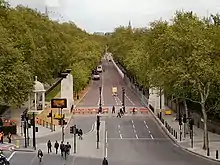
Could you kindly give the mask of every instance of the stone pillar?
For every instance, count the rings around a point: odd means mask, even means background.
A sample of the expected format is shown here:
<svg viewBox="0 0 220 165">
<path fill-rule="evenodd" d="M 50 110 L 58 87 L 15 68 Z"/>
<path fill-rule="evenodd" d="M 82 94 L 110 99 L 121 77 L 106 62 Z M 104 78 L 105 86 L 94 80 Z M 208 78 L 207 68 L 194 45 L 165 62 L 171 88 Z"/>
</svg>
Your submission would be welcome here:
<svg viewBox="0 0 220 165">
<path fill-rule="evenodd" d="M 43 90 L 42 95 L 42 110 L 46 109 L 45 108 L 45 92 Z"/>
<path fill-rule="evenodd" d="M 37 111 L 37 93 L 35 91 L 34 96 L 35 96 L 34 103 L 35 111 Z"/>
</svg>

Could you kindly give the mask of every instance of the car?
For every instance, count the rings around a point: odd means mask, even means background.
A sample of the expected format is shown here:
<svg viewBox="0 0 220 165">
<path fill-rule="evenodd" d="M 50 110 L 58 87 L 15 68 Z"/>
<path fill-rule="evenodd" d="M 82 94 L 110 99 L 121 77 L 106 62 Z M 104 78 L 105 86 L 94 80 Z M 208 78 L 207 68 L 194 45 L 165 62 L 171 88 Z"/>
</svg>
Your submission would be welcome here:
<svg viewBox="0 0 220 165">
<path fill-rule="evenodd" d="M 99 73 L 95 73 L 92 75 L 92 79 L 95 80 L 100 80 L 100 76 Z"/>
<path fill-rule="evenodd" d="M 99 72 L 102 72 L 103 70 L 102 65 L 99 65 L 97 68 L 98 73 Z"/>
</svg>

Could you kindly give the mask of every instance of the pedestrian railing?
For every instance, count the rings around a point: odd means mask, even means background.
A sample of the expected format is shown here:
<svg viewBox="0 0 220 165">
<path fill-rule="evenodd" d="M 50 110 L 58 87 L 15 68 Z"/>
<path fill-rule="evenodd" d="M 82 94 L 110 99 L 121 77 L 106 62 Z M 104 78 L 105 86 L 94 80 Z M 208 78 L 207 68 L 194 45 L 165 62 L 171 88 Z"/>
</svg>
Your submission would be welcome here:
<svg viewBox="0 0 220 165">
<path fill-rule="evenodd" d="M 42 126 L 46 128 L 50 128 L 51 130 L 55 131 L 55 124 L 53 124 L 45 120 L 41 119 L 37 117 L 36 118 L 35 120 L 36 124 L 37 124 Z"/>
</svg>

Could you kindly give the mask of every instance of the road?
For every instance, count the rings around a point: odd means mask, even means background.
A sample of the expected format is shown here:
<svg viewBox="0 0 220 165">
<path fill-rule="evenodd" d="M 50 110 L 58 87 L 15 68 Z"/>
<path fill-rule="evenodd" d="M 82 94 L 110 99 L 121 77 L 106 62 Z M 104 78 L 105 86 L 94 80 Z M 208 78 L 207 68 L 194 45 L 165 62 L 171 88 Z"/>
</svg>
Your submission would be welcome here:
<svg viewBox="0 0 220 165">
<path fill-rule="evenodd" d="M 202 165 L 213 165 L 217 164 L 189 153 L 176 146 L 165 134 L 157 124 L 152 115 L 149 112 L 148 114 L 133 116 L 125 116 L 121 118 L 109 117 L 102 117 L 106 124 L 106 133 L 107 135 L 105 152 L 110 165 L 183 165 L 193 165 L 197 164 Z M 125 103 L 126 106 L 130 106 L 141 107 L 141 103 L 133 93 L 128 89 L 111 62 L 103 61 L 103 67 L 105 70 L 100 81 L 93 81 L 93 82 L 89 91 L 79 106 L 82 107 L 98 107 L 99 97 L 99 87 L 102 86 L 102 102 L 103 106 L 110 107 L 114 105 L 121 106 L 122 87 L 125 87 L 126 94 Z M 65 163 L 65 165 L 100 165 L 102 160 L 101 159 L 82 157 L 78 157 L 70 156 L 66 162 L 57 155 L 53 154 L 45 154 L 44 163 L 42 164 L 51 165 L 61 165 Z M 35 153 L 28 153 L 18 152 L 11 158 L 11 165 L 38 165 L 39 163 Z M 81 116 L 73 119 L 70 125 L 74 124 L 74 122 L 85 130 L 89 130 L 95 121 L 95 116 Z M 113 86 L 118 88 L 119 97 L 113 97 L 111 91 Z M 71 135 L 68 135 L 69 129 L 66 132 L 68 138 Z M 57 138 L 55 135 L 53 138 Z"/>
</svg>

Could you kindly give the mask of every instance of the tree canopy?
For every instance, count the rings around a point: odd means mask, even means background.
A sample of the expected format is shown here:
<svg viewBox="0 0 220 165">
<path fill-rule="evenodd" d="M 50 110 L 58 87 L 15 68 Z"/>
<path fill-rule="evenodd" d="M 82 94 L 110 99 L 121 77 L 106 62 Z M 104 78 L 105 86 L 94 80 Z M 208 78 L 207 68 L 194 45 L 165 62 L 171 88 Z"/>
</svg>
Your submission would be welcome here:
<svg viewBox="0 0 220 165">
<path fill-rule="evenodd" d="M 109 47 L 109 51 L 113 53 L 114 58 L 125 68 L 128 75 L 134 79 L 138 84 L 146 89 L 153 87 L 163 88 L 167 97 L 171 96 L 188 103 L 192 102 L 200 104 L 202 116 L 203 114 L 205 135 L 207 132 L 207 112 L 209 117 L 220 117 L 220 102 L 219 98 L 220 72 L 220 60 L 219 56 L 220 52 L 219 48 L 220 44 L 219 36 L 220 30 L 219 22 L 220 18 L 218 14 L 209 16 L 212 18 L 213 22 L 206 18 L 199 18 L 196 14 L 189 12 L 177 11 L 170 22 L 160 20 L 152 22 L 148 28 L 136 29 L 132 29 L 129 27 L 122 27 L 116 28 L 110 39 Z M 204 148 L 208 148 L 208 142 L 206 141 Z"/>
<path fill-rule="evenodd" d="M 72 69 L 72 73 L 74 78 L 74 90 L 78 91 L 85 87 L 89 82 L 91 70 L 95 68 L 101 60 L 105 47 L 105 38 L 99 36 L 91 35 L 80 29 L 73 22 L 60 23 L 51 20 L 46 16 L 35 10 L 26 7 L 20 6 L 13 8 L 11 8 L 7 2 L 0 0 L 0 63 L 1 61 L 0 70 L 0 101 L 12 105 L 20 106 L 27 98 L 28 94 L 33 90 L 34 81 L 34 77 L 38 75 L 38 80 L 44 83 L 51 83 L 54 78 L 58 77 L 59 74 L 67 69 Z"/>
</svg>

